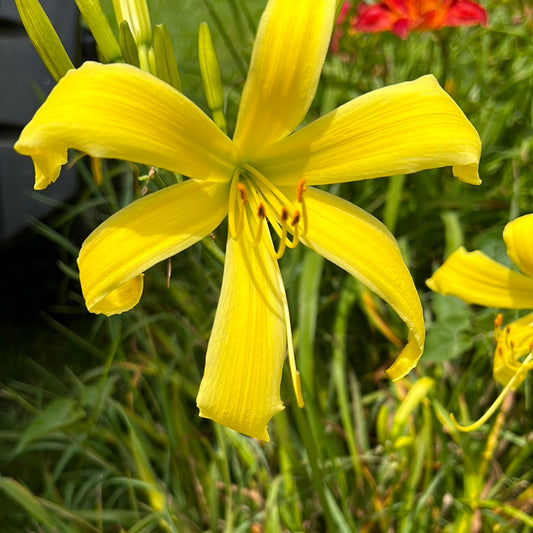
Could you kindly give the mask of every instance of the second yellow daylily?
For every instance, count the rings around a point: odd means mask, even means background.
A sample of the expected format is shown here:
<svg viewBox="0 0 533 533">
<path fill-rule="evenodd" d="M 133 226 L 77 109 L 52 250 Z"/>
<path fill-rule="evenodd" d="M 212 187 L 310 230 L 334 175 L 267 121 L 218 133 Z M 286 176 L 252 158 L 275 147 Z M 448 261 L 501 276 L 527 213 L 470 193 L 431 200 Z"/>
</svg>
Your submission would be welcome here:
<svg viewBox="0 0 533 533">
<path fill-rule="evenodd" d="M 201 415 L 256 438 L 268 440 L 267 422 L 283 408 L 279 393 L 283 361 L 288 351 L 296 394 L 301 402 L 295 366 L 287 301 L 277 259 L 286 251 L 301 242 L 349 272 L 391 305 L 408 327 L 408 342 L 388 372 L 396 380 L 412 370 L 422 352 L 425 332 L 420 300 L 395 239 L 381 222 L 354 205 L 312 186 L 366 179 L 452 165 L 454 174 L 465 182 L 477 184 L 480 141 L 475 129 L 432 76 L 376 90 L 352 101 L 291 134 L 301 124 L 313 100 L 333 28 L 336 0 L 270 0 L 260 21 L 233 139 L 229 139 L 199 108 L 178 91 L 154 77 L 131 66 L 88 63 L 64 76 L 22 133 L 15 149 L 34 158 L 37 188 L 43 188 L 57 178 L 70 147 L 97 157 L 117 158 L 161 167 L 188 177 L 185 181 L 137 200 L 105 221 L 83 244 L 78 261 L 82 289 L 89 311 L 110 315 L 130 309 L 141 299 L 143 271 L 204 238 L 228 216 L 228 236 L 222 289 L 206 357 L 206 366 L 197 401 Z"/>
<path fill-rule="evenodd" d="M 504 227 L 503 236 L 508 255 L 522 273 L 516 271 L 493 260 L 480 251 L 468 252 L 462 247 L 454 251 L 426 283 L 435 292 L 456 296 L 469 303 L 490 307 L 512 309 L 533 309 L 533 214 L 527 214 L 510 222 Z M 533 350 L 533 312 L 503 327 L 500 314 L 495 321 L 495 334 L 496 346 L 493 362 L 493 371 L 495 379 L 502 385 L 515 389 L 523 380 L 527 372 L 533 365 L 527 357 Z"/>
</svg>

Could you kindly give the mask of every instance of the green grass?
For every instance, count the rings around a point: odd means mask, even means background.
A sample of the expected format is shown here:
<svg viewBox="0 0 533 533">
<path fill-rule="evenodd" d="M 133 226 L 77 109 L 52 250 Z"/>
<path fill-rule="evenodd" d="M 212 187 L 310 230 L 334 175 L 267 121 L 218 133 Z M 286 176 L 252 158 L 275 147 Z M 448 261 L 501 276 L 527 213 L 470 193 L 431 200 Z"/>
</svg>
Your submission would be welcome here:
<svg viewBox="0 0 533 533">
<path fill-rule="evenodd" d="M 310 119 L 370 89 L 433 72 L 479 130 L 484 145 L 480 169 L 483 185 L 475 188 L 453 179 L 447 169 L 388 179 L 341 185 L 336 192 L 387 222 L 399 240 L 424 304 L 428 335 L 426 353 L 408 378 L 393 384 L 382 373 L 398 351 L 378 326 L 377 316 L 401 339 L 404 333 L 401 321 L 380 301 L 342 271 L 300 246 L 283 256 L 281 266 L 288 293 L 306 407 L 298 409 L 286 371 L 281 390 L 286 409 L 269 424 L 271 443 L 263 444 L 198 417 L 195 399 L 221 282 L 224 227 L 217 232 L 214 244 L 199 244 L 171 259 L 172 274 L 167 288 L 167 262 L 149 270 L 141 304 L 129 313 L 107 319 L 85 313 L 74 260 L 81 241 L 100 220 L 132 200 L 139 186 L 131 166 L 104 162 L 104 184 L 96 187 L 85 159 L 77 164 L 85 186 L 75 204 L 61 206 L 53 219 L 34 227 L 55 255 L 54 292 L 45 292 L 35 327 L 23 329 L 24 311 L 18 307 L 9 317 L 8 327 L 21 338 L 5 353 L 0 389 L 0 521 L 2 531 L 90 532 L 97 531 L 375 532 L 533 532 L 533 444 L 531 375 L 519 390 L 508 396 L 500 412 L 476 433 L 460 434 L 449 421 L 451 411 L 464 423 L 481 416 L 501 390 L 491 377 L 493 320 L 498 310 L 470 307 L 456 299 L 430 293 L 423 282 L 458 244 L 482 250 L 507 263 L 500 233 L 507 220 L 531 211 L 533 192 L 532 146 L 533 142 L 533 19 L 524 1 L 483 2 L 489 13 L 489 28 L 446 29 L 437 34 L 412 34 L 405 42 L 389 34 L 358 35 L 345 42 L 345 54 L 328 58 Z M 265 2 L 221 2 L 177 2 L 183 12 L 171 19 L 167 2 L 151 1 L 153 23 L 177 19 L 179 24 L 169 23 L 186 95 L 204 104 L 194 46 L 198 22 L 207 19 L 217 47 L 225 90 L 228 125 L 232 129 L 258 17 Z"/>
</svg>

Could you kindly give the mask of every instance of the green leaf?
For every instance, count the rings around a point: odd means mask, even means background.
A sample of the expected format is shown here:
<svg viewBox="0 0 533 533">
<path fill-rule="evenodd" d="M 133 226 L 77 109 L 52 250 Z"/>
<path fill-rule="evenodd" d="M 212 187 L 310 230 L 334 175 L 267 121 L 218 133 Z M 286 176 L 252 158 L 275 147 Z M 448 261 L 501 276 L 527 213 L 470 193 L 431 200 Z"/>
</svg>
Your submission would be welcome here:
<svg viewBox="0 0 533 533">
<path fill-rule="evenodd" d="M 423 357 L 425 362 L 441 362 L 456 359 L 472 347 L 473 341 L 469 332 L 471 325 L 472 312 L 469 306 L 458 298 L 434 293 L 432 299 L 436 320 L 428 329 Z"/>
<path fill-rule="evenodd" d="M 35 417 L 23 433 L 15 451 L 15 455 L 19 453 L 32 442 L 47 436 L 52 433 L 74 424 L 85 416 L 85 412 L 76 401 L 70 398 L 58 398 L 53 400 L 40 412 Z"/>
</svg>

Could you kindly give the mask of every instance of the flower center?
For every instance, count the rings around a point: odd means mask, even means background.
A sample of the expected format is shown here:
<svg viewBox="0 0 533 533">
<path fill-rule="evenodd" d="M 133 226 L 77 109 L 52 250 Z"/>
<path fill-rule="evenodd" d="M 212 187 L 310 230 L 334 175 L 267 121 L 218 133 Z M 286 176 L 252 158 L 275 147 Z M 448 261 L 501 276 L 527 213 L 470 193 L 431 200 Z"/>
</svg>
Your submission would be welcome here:
<svg viewBox="0 0 533 533">
<path fill-rule="evenodd" d="M 272 244 L 271 251 L 276 260 L 281 258 L 287 247 L 292 249 L 297 246 L 300 237 L 304 237 L 307 232 L 307 213 L 304 197 L 306 187 L 303 179 L 296 186 L 295 201 L 289 200 L 283 192 L 272 184 L 265 176 L 249 165 L 245 165 L 236 170 L 232 179 L 229 202 L 229 229 L 232 239 L 238 239 L 244 234 L 254 245 L 258 245 L 262 240 L 262 235 L 267 222 L 277 235 L 279 244 L 276 251 Z"/>
<path fill-rule="evenodd" d="M 476 430 L 490 418 L 501 405 L 509 392 L 515 390 L 524 380 L 528 371 L 533 369 L 533 327 L 528 316 L 525 324 L 521 319 L 502 329 L 503 316 L 499 313 L 494 321 L 495 328 L 494 334 L 497 345 L 494 355 L 493 372 L 495 379 L 504 386 L 497 398 L 483 415 L 474 423 L 465 426 L 459 425 L 451 412 L 450 417 L 453 424 L 459 431 L 468 432 Z M 525 360 L 521 361 L 524 356 Z"/>
<path fill-rule="evenodd" d="M 494 356 L 494 366 L 493 370 L 495 379 L 505 386 L 512 380 L 514 381 L 513 389 L 519 386 L 525 377 L 526 372 L 531 369 L 533 365 L 522 360 L 532 353 L 533 347 L 533 330 L 531 324 L 523 325 L 514 324 L 508 325 L 502 329 L 502 315 L 498 314 L 494 322 L 495 326 L 494 336 L 497 344 Z"/>
</svg>

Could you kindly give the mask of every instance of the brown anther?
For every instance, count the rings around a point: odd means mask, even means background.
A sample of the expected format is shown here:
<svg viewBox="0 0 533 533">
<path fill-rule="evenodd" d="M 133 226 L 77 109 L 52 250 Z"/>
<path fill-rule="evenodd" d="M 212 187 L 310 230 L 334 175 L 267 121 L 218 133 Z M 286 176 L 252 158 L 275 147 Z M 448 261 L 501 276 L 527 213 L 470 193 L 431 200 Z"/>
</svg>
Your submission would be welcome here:
<svg viewBox="0 0 533 533">
<path fill-rule="evenodd" d="M 289 218 L 289 216 L 290 214 L 288 209 L 284 206 L 282 206 L 281 211 L 281 220 L 282 222 L 286 222 Z"/>
<path fill-rule="evenodd" d="M 499 345 L 497 349 L 500 356 L 503 356 L 503 348 L 500 346 Z"/>
<path fill-rule="evenodd" d="M 503 317 L 501 313 L 499 313 L 495 318 L 494 320 L 494 324 L 496 328 L 500 328 L 501 326 L 503 321 Z"/>
<path fill-rule="evenodd" d="M 298 182 L 296 191 L 297 197 L 297 202 L 302 203 L 304 193 L 306 192 L 305 181 L 303 178 Z"/>
<path fill-rule="evenodd" d="M 515 346 L 515 342 L 512 340 L 509 341 L 509 342 L 511 350 L 514 350 Z"/>
<path fill-rule="evenodd" d="M 261 202 L 260 202 L 257 209 L 257 216 L 261 219 L 265 219 L 266 217 L 266 212 L 265 205 Z"/>
<path fill-rule="evenodd" d="M 293 215 L 293 216 L 291 220 L 291 226 L 293 226 L 293 227 L 297 225 L 300 219 L 300 212 L 297 210 L 296 210 Z"/>
<path fill-rule="evenodd" d="M 240 194 L 241 199 L 245 204 L 247 201 L 247 195 L 245 186 L 241 183 L 238 183 L 237 186 L 238 189 Z"/>
<path fill-rule="evenodd" d="M 510 327 L 508 324 L 505 329 L 505 332 L 508 336 L 510 332 Z"/>
</svg>

